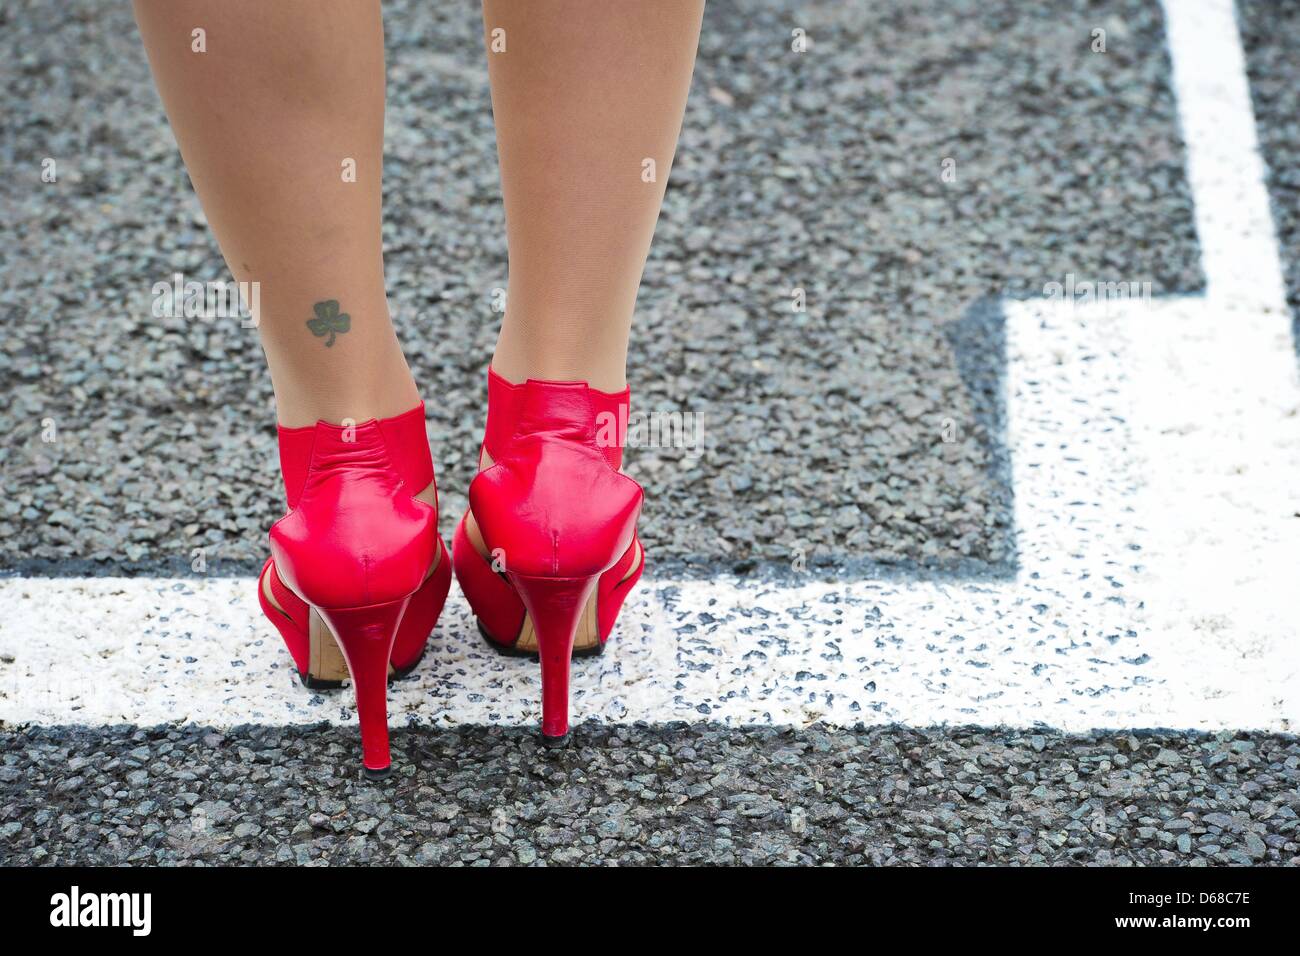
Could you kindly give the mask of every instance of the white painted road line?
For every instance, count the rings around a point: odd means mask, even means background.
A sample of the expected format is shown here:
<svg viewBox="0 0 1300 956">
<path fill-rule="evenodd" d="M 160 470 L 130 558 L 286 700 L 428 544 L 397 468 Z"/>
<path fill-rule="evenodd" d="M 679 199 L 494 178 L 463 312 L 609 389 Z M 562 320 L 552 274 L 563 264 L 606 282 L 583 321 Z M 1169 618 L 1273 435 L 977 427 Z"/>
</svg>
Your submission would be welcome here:
<svg viewBox="0 0 1300 956">
<path fill-rule="evenodd" d="M 1165 9 L 1208 287 L 1205 297 L 1076 305 L 1037 301 L 1006 303 L 1009 435 L 1021 572 L 1011 583 L 812 583 L 794 587 L 738 581 L 650 581 L 631 601 L 607 655 L 575 666 L 575 717 L 615 721 L 711 720 L 729 724 L 886 723 L 1052 726 L 1065 730 L 1147 727 L 1293 730 L 1300 725 L 1300 617 L 1291 600 L 1300 548 L 1300 396 L 1277 255 L 1231 2 L 1172 0 Z M 0 720 L 9 723 L 292 723 L 352 720 L 350 694 L 312 695 L 292 683 L 289 656 L 259 613 L 253 580 L 12 579 L 0 584 Z M 394 724 L 531 723 L 540 693 L 536 664 L 499 657 L 483 646 L 456 595 L 419 670 L 389 695 Z"/>
</svg>

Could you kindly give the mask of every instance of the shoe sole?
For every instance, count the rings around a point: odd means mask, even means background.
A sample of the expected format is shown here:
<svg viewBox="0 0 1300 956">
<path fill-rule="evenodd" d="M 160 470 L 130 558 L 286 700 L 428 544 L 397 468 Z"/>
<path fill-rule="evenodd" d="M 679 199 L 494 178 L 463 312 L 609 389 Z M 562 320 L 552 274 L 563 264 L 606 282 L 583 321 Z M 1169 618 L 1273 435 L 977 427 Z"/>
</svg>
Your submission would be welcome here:
<svg viewBox="0 0 1300 956">
<path fill-rule="evenodd" d="M 313 690 L 334 690 L 341 689 L 350 678 L 342 680 L 318 678 L 310 674 L 299 671 L 298 676 L 303 687 Z M 390 685 L 409 676 L 420 664 L 427 650 L 427 637 L 426 646 L 420 653 L 413 662 L 400 668 L 391 665 L 388 680 Z"/>
</svg>

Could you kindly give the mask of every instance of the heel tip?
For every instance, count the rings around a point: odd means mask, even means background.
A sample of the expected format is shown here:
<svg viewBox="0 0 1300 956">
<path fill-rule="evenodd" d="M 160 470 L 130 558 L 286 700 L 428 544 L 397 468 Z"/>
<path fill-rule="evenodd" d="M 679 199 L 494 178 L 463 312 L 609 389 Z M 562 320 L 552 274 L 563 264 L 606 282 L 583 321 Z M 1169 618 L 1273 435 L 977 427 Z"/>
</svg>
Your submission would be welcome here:
<svg viewBox="0 0 1300 956">
<path fill-rule="evenodd" d="M 382 781 L 390 776 L 392 771 L 391 765 L 380 769 L 374 769 L 367 767 L 363 767 L 363 775 L 366 780 L 374 782 Z"/>
<path fill-rule="evenodd" d="M 559 736 L 542 735 L 543 745 L 549 749 L 559 749 L 565 747 L 569 740 L 570 734 L 567 732 Z"/>
</svg>

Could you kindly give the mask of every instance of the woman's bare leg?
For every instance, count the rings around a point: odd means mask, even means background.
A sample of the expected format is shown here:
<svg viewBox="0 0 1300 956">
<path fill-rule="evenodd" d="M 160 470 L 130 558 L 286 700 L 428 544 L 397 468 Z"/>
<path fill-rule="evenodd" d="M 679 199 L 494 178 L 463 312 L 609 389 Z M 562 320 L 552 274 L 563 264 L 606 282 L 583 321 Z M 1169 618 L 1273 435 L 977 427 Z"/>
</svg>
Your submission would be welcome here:
<svg viewBox="0 0 1300 956">
<path fill-rule="evenodd" d="M 655 0 L 651 2 L 610 2 L 606 0 L 483 0 L 483 10 L 510 252 L 508 302 L 492 367 L 507 379 L 585 380 L 601 390 L 618 391 L 624 386 L 628 340 L 637 291 L 671 167 L 693 69 L 705 0 Z"/>
<path fill-rule="evenodd" d="M 261 336 L 275 389 L 280 423 L 288 426 L 396 415 L 420 400 L 388 316 L 380 237 L 382 141 L 385 86 L 383 32 L 378 0 L 135 0 L 136 16 L 158 86 L 192 181 L 234 278 L 259 283 Z M 205 52 L 196 52 L 195 30 L 202 30 Z"/>
</svg>

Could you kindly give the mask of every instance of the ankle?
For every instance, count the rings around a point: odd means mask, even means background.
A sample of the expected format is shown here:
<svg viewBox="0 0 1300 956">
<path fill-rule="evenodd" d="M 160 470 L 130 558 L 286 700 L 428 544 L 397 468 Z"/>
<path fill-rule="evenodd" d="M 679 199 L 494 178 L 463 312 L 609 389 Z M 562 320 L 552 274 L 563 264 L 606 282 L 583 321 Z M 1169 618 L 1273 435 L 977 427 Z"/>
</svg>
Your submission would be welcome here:
<svg viewBox="0 0 1300 956">
<path fill-rule="evenodd" d="M 403 360 L 400 374 L 362 379 L 352 376 L 329 382 L 274 382 L 278 423 L 287 428 L 306 427 L 322 421 L 337 425 L 355 424 L 372 419 L 387 419 L 403 414 L 420 403 L 420 394 Z"/>
<path fill-rule="evenodd" d="M 596 390 L 614 393 L 622 391 L 626 386 L 626 348 L 601 348 L 599 341 L 591 341 L 591 348 L 531 348 L 519 345 L 515 337 L 508 335 L 504 329 L 491 362 L 492 369 L 512 384 L 520 384 L 529 379 L 548 381 L 583 381 Z"/>
</svg>

